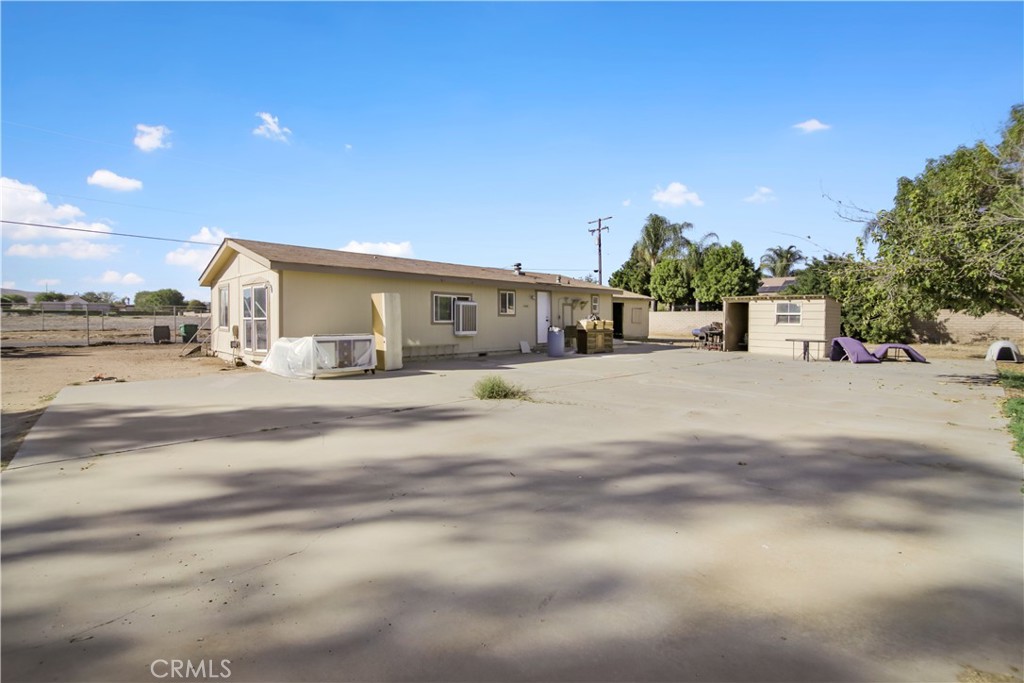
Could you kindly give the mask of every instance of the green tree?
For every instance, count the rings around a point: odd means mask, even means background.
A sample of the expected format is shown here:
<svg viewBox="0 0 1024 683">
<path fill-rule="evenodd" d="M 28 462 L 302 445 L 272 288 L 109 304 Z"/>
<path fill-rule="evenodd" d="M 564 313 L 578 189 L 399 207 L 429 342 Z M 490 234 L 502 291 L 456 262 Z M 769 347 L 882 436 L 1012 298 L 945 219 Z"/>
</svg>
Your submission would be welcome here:
<svg viewBox="0 0 1024 683">
<path fill-rule="evenodd" d="M 669 306 L 692 299 L 692 289 L 690 285 L 690 278 L 685 261 L 681 259 L 663 259 L 655 266 L 651 276 L 650 295 Z"/>
<path fill-rule="evenodd" d="M 185 302 L 184 296 L 180 291 L 168 288 L 154 291 L 141 291 L 136 293 L 134 301 L 136 309 L 146 311 L 155 311 L 160 308 L 175 306 L 184 306 Z"/>
<path fill-rule="evenodd" d="M 709 232 L 696 240 L 689 240 L 684 258 L 686 266 L 688 286 L 690 287 L 690 300 L 695 304 L 696 310 L 700 310 L 700 302 L 693 294 L 693 283 L 697 274 L 703 266 L 706 254 L 711 248 L 719 246 L 718 235 L 713 232 Z"/>
<path fill-rule="evenodd" d="M 692 229 L 693 225 L 687 222 L 673 223 L 666 218 L 656 214 L 649 214 L 642 228 L 640 237 L 632 248 L 632 257 L 647 264 L 652 272 L 655 267 L 662 258 L 676 258 L 689 242 L 684 235 L 684 231 Z"/>
<path fill-rule="evenodd" d="M 206 310 L 206 305 L 202 301 L 195 299 L 191 299 L 186 304 L 186 310 L 191 311 L 197 311 L 201 312 Z"/>
<path fill-rule="evenodd" d="M 609 280 L 609 286 L 622 289 L 647 296 L 651 295 L 650 289 L 651 271 L 649 266 L 634 256 L 630 257 L 619 269 L 613 272 Z"/>
<path fill-rule="evenodd" d="M 749 295 L 755 294 L 759 285 L 760 278 L 752 260 L 745 256 L 742 245 L 736 241 L 727 246 L 718 245 L 707 250 L 702 268 L 696 275 L 693 282 L 694 294 L 697 300 L 703 302 L 720 302 L 723 297 Z"/>
<path fill-rule="evenodd" d="M 767 249 L 761 258 L 760 265 L 761 271 L 766 275 L 772 277 L 785 277 L 793 275 L 795 267 L 806 259 L 797 247 L 791 245 L 787 247 L 778 246 Z"/>
<path fill-rule="evenodd" d="M 867 237 L 878 245 L 877 261 L 868 267 L 883 289 L 912 293 L 930 306 L 940 306 L 977 315 L 999 310 L 1024 318 L 1024 105 L 1013 106 L 998 146 L 992 147 L 980 142 L 970 148 L 962 146 L 950 154 L 928 161 L 916 179 L 899 178 L 893 209 L 881 212 L 866 223 Z"/>
<path fill-rule="evenodd" d="M 59 292 L 44 292 L 36 295 L 34 300 L 37 302 L 62 302 L 67 300 L 67 295 Z"/>
<path fill-rule="evenodd" d="M 115 296 L 113 292 L 106 291 L 102 292 L 96 292 L 88 291 L 81 295 L 82 299 L 89 303 L 101 303 L 112 304 L 115 300 Z"/>
<path fill-rule="evenodd" d="M 28 304 L 27 300 L 25 296 L 18 294 L 6 294 L 2 296 L 2 300 L 6 302 L 10 305 L 17 304 Z"/>
</svg>

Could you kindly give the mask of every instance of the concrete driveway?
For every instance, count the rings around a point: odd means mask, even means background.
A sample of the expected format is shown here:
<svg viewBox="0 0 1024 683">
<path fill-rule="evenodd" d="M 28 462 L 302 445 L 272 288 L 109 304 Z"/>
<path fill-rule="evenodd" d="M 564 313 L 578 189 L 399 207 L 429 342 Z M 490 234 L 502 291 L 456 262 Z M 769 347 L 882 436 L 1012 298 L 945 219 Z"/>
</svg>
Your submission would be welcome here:
<svg viewBox="0 0 1024 683">
<path fill-rule="evenodd" d="M 253 374 L 67 388 L 44 414 L 3 477 L 2 663 L 5 681 L 171 681 L 173 670 L 235 681 L 932 681 L 1020 679 L 1024 633 L 1024 529 L 1020 459 L 1012 452 L 989 363 L 966 361 L 864 365 L 813 363 L 649 345 L 628 345 L 607 356 L 512 356 L 412 365 L 402 372 L 307 382 Z M 495 372 L 532 390 L 535 402 L 480 402 L 471 396 L 474 381 Z"/>
</svg>

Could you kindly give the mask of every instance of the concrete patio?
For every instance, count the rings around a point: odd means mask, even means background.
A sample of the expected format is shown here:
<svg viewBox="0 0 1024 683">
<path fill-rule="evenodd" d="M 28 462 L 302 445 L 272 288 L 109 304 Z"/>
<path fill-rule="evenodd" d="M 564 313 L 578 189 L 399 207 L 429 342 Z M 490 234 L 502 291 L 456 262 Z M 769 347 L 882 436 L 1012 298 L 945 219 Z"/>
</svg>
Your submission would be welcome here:
<svg viewBox="0 0 1024 683">
<path fill-rule="evenodd" d="M 950 681 L 978 671 L 1020 677 L 1024 631 L 1024 528 L 1020 459 L 1012 451 L 990 364 L 972 360 L 854 366 L 631 344 L 605 356 L 508 356 L 410 365 L 404 371 L 308 382 L 259 373 L 67 388 L 52 402 L 3 476 L 2 661 L 5 681 L 152 681 L 154 660 L 228 661 L 232 681 Z M 481 402 L 471 396 L 474 381 L 494 372 L 531 390 L 534 402 Z"/>
</svg>

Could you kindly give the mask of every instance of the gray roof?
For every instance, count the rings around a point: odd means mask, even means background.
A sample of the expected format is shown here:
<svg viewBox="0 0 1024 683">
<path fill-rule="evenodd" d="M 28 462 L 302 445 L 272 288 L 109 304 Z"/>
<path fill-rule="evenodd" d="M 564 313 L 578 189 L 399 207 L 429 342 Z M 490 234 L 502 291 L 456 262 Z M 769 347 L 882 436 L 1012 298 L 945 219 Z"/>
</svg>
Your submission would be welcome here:
<svg viewBox="0 0 1024 683">
<path fill-rule="evenodd" d="M 491 268 L 351 252 L 329 249 L 305 247 L 267 242 L 229 238 L 224 241 L 200 278 L 200 285 L 211 286 L 223 264 L 225 252 L 230 249 L 257 259 L 273 270 L 308 270 L 343 273 L 374 274 L 391 277 L 409 277 L 444 280 L 453 279 L 499 284 L 592 292 L 605 292 L 618 295 L 622 290 L 603 286 L 580 279 L 554 274 L 523 271 L 519 275 L 512 269 Z"/>
</svg>

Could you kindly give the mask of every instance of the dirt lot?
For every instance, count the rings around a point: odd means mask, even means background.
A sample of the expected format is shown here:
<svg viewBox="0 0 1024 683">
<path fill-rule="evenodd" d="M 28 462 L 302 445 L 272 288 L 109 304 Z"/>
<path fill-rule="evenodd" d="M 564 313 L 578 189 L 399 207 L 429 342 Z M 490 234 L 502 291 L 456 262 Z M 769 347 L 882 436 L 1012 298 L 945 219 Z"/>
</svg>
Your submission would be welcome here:
<svg viewBox="0 0 1024 683">
<path fill-rule="evenodd" d="M 133 381 L 188 377 L 226 371 L 257 371 L 251 368 L 233 368 L 219 359 L 200 356 L 181 357 L 183 346 L 179 344 L 120 344 L 85 347 L 47 347 L 15 348 L 3 347 L 0 351 L 0 374 L 2 378 L 2 461 L 4 465 L 13 457 L 28 431 L 59 391 L 66 386 L 94 381 Z"/>
</svg>

